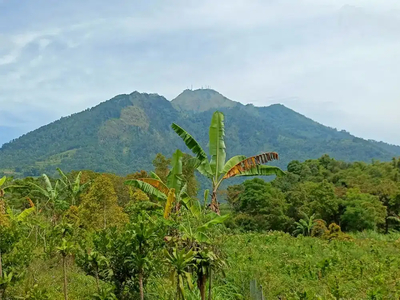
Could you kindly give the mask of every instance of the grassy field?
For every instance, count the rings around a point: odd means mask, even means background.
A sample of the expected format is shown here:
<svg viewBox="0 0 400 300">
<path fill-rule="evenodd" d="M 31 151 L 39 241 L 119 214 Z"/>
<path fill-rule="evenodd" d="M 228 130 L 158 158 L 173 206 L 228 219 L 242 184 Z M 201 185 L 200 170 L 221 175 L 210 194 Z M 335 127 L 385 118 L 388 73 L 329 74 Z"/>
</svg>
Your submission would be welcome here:
<svg viewBox="0 0 400 300">
<path fill-rule="evenodd" d="M 306 237 L 294 238 L 287 234 L 281 233 L 232 235 L 225 237 L 223 243 L 230 259 L 230 269 L 227 273 L 227 281 L 234 286 L 241 287 L 240 293 L 246 297 L 249 293 L 249 279 L 256 279 L 258 283 L 262 285 L 266 299 L 399 299 L 400 291 L 400 243 L 398 234 L 384 236 L 372 232 L 355 234 L 352 241 L 328 241 L 316 238 Z"/>
<path fill-rule="evenodd" d="M 229 265 L 225 272 L 225 277 L 214 282 L 213 299 L 249 299 L 249 281 L 255 279 L 263 288 L 265 299 L 400 299 L 400 234 L 381 235 L 373 232 L 352 235 L 352 241 L 328 241 L 317 238 L 305 237 L 296 238 L 280 232 L 260 234 L 251 233 L 241 234 L 227 232 L 219 236 L 218 241 L 226 252 Z M 22 294 L 25 287 L 34 282 L 47 290 L 49 299 L 63 299 L 62 288 L 62 271 L 59 261 L 55 258 L 47 261 L 37 259 L 31 265 L 28 271 L 27 282 L 8 292 L 12 294 Z M 69 299 L 90 299 L 96 288 L 93 278 L 85 275 L 71 262 L 69 272 Z M 147 287 L 147 299 L 173 299 L 173 290 L 167 276 L 161 272 Z M 200 299 L 196 291 L 187 293 L 187 299 Z"/>
</svg>

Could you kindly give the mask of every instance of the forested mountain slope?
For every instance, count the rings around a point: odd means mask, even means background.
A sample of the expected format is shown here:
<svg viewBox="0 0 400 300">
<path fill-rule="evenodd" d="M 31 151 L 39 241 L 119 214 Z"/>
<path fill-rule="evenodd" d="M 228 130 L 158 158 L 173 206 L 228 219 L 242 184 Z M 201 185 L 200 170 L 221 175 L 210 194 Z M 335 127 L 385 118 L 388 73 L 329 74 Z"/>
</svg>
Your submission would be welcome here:
<svg viewBox="0 0 400 300">
<path fill-rule="evenodd" d="M 326 153 L 335 158 L 348 161 L 390 160 L 393 156 L 400 156 L 400 147 L 361 139 L 322 125 L 282 105 L 277 104 L 266 107 L 256 107 L 252 105 L 244 105 L 230 100 L 213 90 L 202 89 L 193 91 L 187 90 L 170 102 L 160 95 L 135 92 L 128 95 L 119 95 L 92 108 L 59 120 L 40 128 L 4 145 L 0 150 L 0 172 L 17 176 L 39 175 L 44 172 L 52 174 L 57 166 L 66 171 L 82 169 L 89 169 L 101 172 L 114 172 L 120 174 L 126 174 L 142 169 L 151 169 L 154 158 L 158 152 L 170 156 L 176 148 L 187 150 L 180 139 L 170 128 L 172 122 L 179 124 L 189 132 L 206 148 L 208 139 L 208 128 L 212 113 L 218 109 L 225 114 L 227 152 L 229 157 L 237 154 L 252 155 L 265 151 L 278 151 L 281 159 L 277 164 L 284 168 L 289 161 L 316 158 Z"/>
</svg>

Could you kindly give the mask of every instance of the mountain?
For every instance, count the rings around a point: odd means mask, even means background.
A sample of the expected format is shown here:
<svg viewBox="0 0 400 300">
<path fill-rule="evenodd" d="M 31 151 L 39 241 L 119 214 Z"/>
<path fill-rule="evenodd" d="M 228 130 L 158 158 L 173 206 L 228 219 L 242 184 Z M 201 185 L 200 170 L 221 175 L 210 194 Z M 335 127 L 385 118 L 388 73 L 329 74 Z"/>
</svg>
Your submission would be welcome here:
<svg viewBox="0 0 400 300">
<path fill-rule="evenodd" d="M 208 127 L 213 113 L 217 108 L 225 114 L 227 153 L 229 157 L 237 154 L 252 155 L 265 151 L 278 151 L 281 159 L 277 164 L 284 168 L 292 160 L 302 160 L 319 157 L 326 153 L 337 159 L 352 161 L 390 160 L 393 156 L 400 156 L 400 147 L 379 142 L 369 141 L 355 137 L 344 131 L 339 131 L 322 125 L 278 103 L 267 107 L 256 107 L 252 105 L 244 105 L 230 100 L 215 91 L 208 89 L 186 90 L 171 102 L 159 95 L 134 92 L 130 94 L 119 95 L 94 107 L 61 119 L 22 136 L 0 147 L 0 172 L 17 176 L 39 175 L 44 172 L 52 174 L 57 166 L 66 171 L 82 169 L 123 174 L 131 173 L 143 169 L 152 169 L 152 161 L 158 152 L 170 157 L 176 148 L 186 151 L 185 146 L 178 136 L 173 132 L 170 126 L 174 122 L 186 129 L 206 148 L 208 139 Z"/>
<path fill-rule="evenodd" d="M 233 108 L 242 105 L 238 102 L 233 101 L 227 98 L 216 91 L 209 89 L 202 89 L 194 91 L 188 89 L 184 91 L 174 99 L 172 100 L 172 104 L 174 108 L 181 111 L 204 112 L 213 109 L 215 110 L 223 108 Z"/>
</svg>

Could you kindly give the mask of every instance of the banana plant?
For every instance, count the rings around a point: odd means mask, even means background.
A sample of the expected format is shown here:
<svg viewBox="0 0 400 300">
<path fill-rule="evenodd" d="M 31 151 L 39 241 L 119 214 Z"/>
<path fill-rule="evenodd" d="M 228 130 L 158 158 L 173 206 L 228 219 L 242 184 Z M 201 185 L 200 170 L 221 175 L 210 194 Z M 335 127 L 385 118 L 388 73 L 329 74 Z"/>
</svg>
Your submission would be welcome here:
<svg viewBox="0 0 400 300">
<path fill-rule="evenodd" d="M 212 289 L 212 273 L 215 273 L 215 271 L 223 270 L 227 265 L 223 258 L 215 252 L 209 247 L 204 247 L 195 253 L 197 254 L 194 259 L 194 263 L 195 267 L 194 270 L 196 274 L 197 280 L 197 285 L 200 292 L 201 300 L 206 300 L 205 289 L 207 280 L 209 280 L 209 299 L 212 299 L 211 291 Z"/>
<path fill-rule="evenodd" d="M 20 213 L 19 214 L 15 214 L 11 208 L 7 207 L 6 210 L 8 216 L 11 222 L 16 222 L 24 224 L 27 224 L 27 220 L 29 216 L 35 212 L 35 207 L 33 206 L 29 208 L 24 210 Z"/>
<path fill-rule="evenodd" d="M 186 191 L 186 185 L 182 178 L 182 160 L 183 154 L 179 149 L 173 154 L 172 161 L 172 168 L 167 177 L 167 181 L 165 184 L 153 171 L 151 174 L 151 178 L 143 178 L 125 181 L 125 183 L 139 189 L 148 195 L 166 202 L 164 210 L 164 218 L 168 218 L 172 210 L 174 202 L 178 210 L 182 200 L 188 197 Z"/>
<path fill-rule="evenodd" d="M 28 182 L 28 185 L 32 187 L 33 189 L 32 193 L 33 192 L 39 194 L 45 198 L 46 200 L 45 207 L 49 204 L 51 204 L 54 209 L 54 204 L 59 200 L 61 191 L 59 181 L 57 180 L 54 185 L 54 187 L 49 178 L 46 174 L 43 174 L 42 176 L 44 180 L 45 186 L 44 188 L 39 185 L 32 182 Z M 39 206 L 38 203 L 36 204 L 37 210 L 39 210 Z"/>
<path fill-rule="evenodd" d="M 61 177 L 60 181 L 66 191 L 67 191 L 71 201 L 71 205 L 76 205 L 76 202 L 79 197 L 85 190 L 88 186 L 89 186 L 90 182 L 84 183 L 86 184 L 81 184 L 81 180 L 82 172 L 79 172 L 75 179 L 72 181 L 68 178 L 60 168 L 56 168 L 59 173 Z"/>
<path fill-rule="evenodd" d="M 213 114 L 209 130 L 209 154 L 211 158 L 209 162 L 207 155 L 200 145 L 185 129 L 174 123 L 172 124 L 172 128 L 182 139 L 188 148 L 195 154 L 194 163 L 200 173 L 208 178 L 212 181 L 212 187 L 210 209 L 220 215 L 219 205 L 217 199 L 217 191 L 222 182 L 226 179 L 242 176 L 264 176 L 275 175 L 280 176 L 285 173 L 278 167 L 263 165 L 270 161 L 279 159 L 277 152 L 266 152 L 255 156 L 249 157 L 242 155 L 237 155 L 226 161 L 225 131 L 224 126 L 224 116 L 222 112 L 217 111 Z"/>
<path fill-rule="evenodd" d="M 184 249 L 191 249 L 194 253 L 192 264 L 193 264 L 192 272 L 196 273 L 197 281 L 197 286 L 200 292 L 201 300 L 205 299 L 205 289 L 207 280 L 209 280 L 211 287 L 212 270 L 220 270 L 224 268 L 225 263 L 220 256 L 217 255 L 213 250 L 212 242 L 209 233 L 210 230 L 213 226 L 224 223 L 230 216 L 230 215 L 217 216 L 216 214 L 211 214 L 215 217 L 206 223 L 201 224 L 202 216 L 203 215 L 200 213 L 193 214 L 195 225 L 189 220 L 193 220 L 189 217 L 186 222 L 182 222 L 179 226 L 179 230 L 181 234 L 181 242 Z M 172 237 L 167 237 L 167 240 L 172 240 Z M 208 293 L 212 293 L 210 289 Z"/>
<path fill-rule="evenodd" d="M 295 235 L 296 236 L 301 234 L 305 236 L 311 236 L 312 232 L 312 230 L 317 223 L 317 221 L 315 218 L 315 214 L 309 216 L 305 213 L 302 213 L 302 214 L 304 218 L 299 220 L 299 222 L 295 222 L 296 228 L 292 235 Z"/>
</svg>

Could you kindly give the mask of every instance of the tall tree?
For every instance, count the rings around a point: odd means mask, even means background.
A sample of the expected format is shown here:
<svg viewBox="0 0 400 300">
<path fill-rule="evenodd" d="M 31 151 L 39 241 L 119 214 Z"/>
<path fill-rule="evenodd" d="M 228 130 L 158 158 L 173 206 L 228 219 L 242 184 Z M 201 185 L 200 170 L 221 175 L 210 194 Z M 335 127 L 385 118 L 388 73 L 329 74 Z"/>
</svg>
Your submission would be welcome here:
<svg viewBox="0 0 400 300">
<path fill-rule="evenodd" d="M 199 184 L 196 178 L 196 173 L 195 175 L 196 167 L 191 163 L 193 157 L 190 155 L 186 153 L 183 154 L 182 163 L 182 177 L 186 183 L 187 187 L 187 194 L 191 197 L 196 197 L 199 189 Z"/>
<path fill-rule="evenodd" d="M 79 207 L 82 224 L 88 228 L 97 230 L 106 228 L 112 226 L 121 225 L 127 222 L 129 219 L 117 202 L 118 199 L 110 179 L 106 175 L 102 175 L 97 177 L 91 186 L 88 193 L 82 197 L 82 201 Z"/>
<path fill-rule="evenodd" d="M 171 160 L 166 158 L 165 156 L 160 153 L 158 153 L 153 161 L 153 165 L 155 169 L 155 174 L 164 182 L 166 181 L 169 171 L 169 166 L 171 162 Z"/>
<path fill-rule="evenodd" d="M 278 159 L 278 154 L 274 152 L 268 152 L 247 158 L 242 155 L 234 156 L 225 163 L 226 157 L 225 134 L 224 123 L 224 116 L 222 112 L 217 111 L 213 114 L 209 130 L 209 152 L 211 159 L 209 162 L 207 155 L 198 142 L 185 130 L 173 122 L 172 126 L 173 130 L 182 138 L 188 148 L 196 155 L 195 162 L 198 172 L 212 180 L 212 191 L 210 209 L 217 213 L 220 214 L 219 204 L 217 200 L 217 191 L 219 187 L 224 180 L 232 177 L 247 176 L 255 176 L 284 175 L 283 171 L 277 167 L 262 165 L 270 161 Z"/>
</svg>

